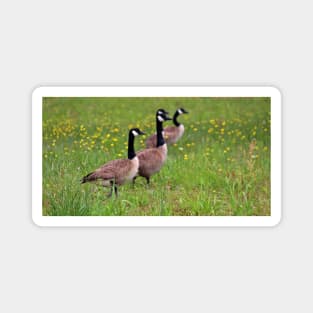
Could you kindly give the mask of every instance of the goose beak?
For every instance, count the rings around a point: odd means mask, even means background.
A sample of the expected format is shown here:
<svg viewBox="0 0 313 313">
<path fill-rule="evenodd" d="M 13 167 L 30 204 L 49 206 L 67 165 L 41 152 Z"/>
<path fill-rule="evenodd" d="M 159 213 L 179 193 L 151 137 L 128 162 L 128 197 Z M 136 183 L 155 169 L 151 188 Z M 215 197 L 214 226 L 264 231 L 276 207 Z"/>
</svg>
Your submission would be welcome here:
<svg viewBox="0 0 313 313">
<path fill-rule="evenodd" d="M 165 116 L 165 120 L 172 120 L 172 118 L 168 116 Z"/>
<path fill-rule="evenodd" d="M 139 134 L 141 135 L 145 135 L 146 133 L 142 131 L 141 130 Z"/>
</svg>

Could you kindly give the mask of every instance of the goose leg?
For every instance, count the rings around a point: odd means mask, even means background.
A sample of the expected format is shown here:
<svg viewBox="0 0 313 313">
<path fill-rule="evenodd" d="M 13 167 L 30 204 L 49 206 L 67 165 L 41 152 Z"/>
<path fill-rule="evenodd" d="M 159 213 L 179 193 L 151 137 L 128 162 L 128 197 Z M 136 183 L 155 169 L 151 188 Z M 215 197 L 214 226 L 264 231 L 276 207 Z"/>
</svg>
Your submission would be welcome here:
<svg viewBox="0 0 313 313">
<path fill-rule="evenodd" d="M 114 186 L 115 196 L 118 197 L 118 190 L 116 185 Z"/>
<path fill-rule="evenodd" d="M 148 186 L 150 183 L 150 177 L 146 177 L 147 183 Z"/>
<path fill-rule="evenodd" d="M 113 188 L 113 183 L 111 180 L 110 184 L 111 186 L 109 194 L 108 193 L 107 198 L 110 198 L 112 196 Z"/>
</svg>

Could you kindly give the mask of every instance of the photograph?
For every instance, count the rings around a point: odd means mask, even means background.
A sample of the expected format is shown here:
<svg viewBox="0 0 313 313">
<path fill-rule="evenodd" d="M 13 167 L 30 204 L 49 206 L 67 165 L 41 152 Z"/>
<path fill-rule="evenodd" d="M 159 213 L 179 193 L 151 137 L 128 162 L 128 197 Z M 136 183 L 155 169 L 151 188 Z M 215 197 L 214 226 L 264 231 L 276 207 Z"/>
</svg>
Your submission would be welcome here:
<svg viewBox="0 0 313 313">
<path fill-rule="evenodd" d="M 106 217 L 121 216 L 132 217 L 270 217 L 272 213 L 271 202 L 271 139 L 272 125 L 270 96 L 165 96 L 126 96 L 41 96 L 42 132 L 41 159 L 42 163 L 41 216 L 46 217 L 79 217 L 83 216 Z"/>
</svg>

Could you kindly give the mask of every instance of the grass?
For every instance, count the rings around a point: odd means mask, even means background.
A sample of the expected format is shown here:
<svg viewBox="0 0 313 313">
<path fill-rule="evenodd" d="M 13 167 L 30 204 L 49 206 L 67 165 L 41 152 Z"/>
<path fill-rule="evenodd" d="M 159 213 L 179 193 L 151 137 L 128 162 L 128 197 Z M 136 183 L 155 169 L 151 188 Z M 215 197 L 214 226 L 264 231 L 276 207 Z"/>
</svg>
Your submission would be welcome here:
<svg viewBox="0 0 313 313">
<path fill-rule="evenodd" d="M 270 215 L 270 98 L 44 98 L 43 105 L 43 215 L 137 215 L 199 215 L 232 216 Z M 161 172 L 151 177 L 151 185 L 147 188 L 145 179 L 139 177 L 134 188 L 130 183 L 119 188 L 119 197 L 106 199 L 107 189 L 93 184 L 79 184 L 80 179 L 86 174 L 112 159 L 127 157 L 127 143 L 128 129 L 137 126 L 149 135 L 155 132 L 155 111 L 159 108 L 163 108 L 173 114 L 178 107 L 182 107 L 191 113 L 178 118 L 185 126 L 184 136 L 174 145 L 168 147 L 168 159 Z M 145 136 L 136 137 L 135 146 L 137 151 L 144 148 Z M 164 126 L 171 125 L 168 121 Z"/>
</svg>

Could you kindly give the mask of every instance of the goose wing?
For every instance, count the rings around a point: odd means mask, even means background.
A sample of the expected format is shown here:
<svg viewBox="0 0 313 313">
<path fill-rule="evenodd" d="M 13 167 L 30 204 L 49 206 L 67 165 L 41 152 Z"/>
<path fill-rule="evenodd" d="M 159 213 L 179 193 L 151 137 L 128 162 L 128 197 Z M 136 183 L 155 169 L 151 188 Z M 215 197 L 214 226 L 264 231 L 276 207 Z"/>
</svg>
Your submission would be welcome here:
<svg viewBox="0 0 313 313">
<path fill-rule="evenodd" d="M 119 177 L 124 177 L 129 172 L 130 164 L 128 159 L 116 159 L 118 160 L 113 160 L 103 165 L 99 168 L 94 171 L 95 172 L 90 173 L 84 177 L 83 176 L 82 183 L 98 180 L 99 179 L 104 180 L 108 180 L 115 179 Z"/>
</svg>

